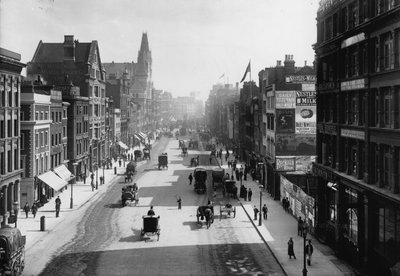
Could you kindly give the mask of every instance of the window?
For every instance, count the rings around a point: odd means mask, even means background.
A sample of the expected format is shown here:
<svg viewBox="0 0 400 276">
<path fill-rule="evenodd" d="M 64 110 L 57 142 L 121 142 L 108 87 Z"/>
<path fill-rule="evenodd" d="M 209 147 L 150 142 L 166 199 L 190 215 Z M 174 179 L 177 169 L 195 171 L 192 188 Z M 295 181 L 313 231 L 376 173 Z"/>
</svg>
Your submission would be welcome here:
<svg viewBox="0 0 400 276">
<path fill-rule="evenodd" d="M 44 118 L 44 113 L 42 110 L 40 113 L 40 120 L 43 120 Z"/>
<path fill-rule="evenodd" d="M 350 29 L 353 28 L 358 25 L 358 5 L 356 1 L 355 1 L 349 5 L 349 11 L 350 15 L 349 20 L 349 27 Z"/>
<path fill-rule="evenodd" d="M 12 172 L 12 152 L 13 151 L 9 150 L 7 152 L 7 160 L 8 172 Z"/>
<path fill-rule="evenodd" d="M 398 256 L 400 253 L 400 210 L 384 206 L 382 206 L 377 209 L 375 216 L 377 221 L 377 229 L 378 234 L 374 240 L 374 248 L 381 252 L 386 256 Z"/>
<path fill-rule="evenodd" d="M 392 94 L 389 88 L 387 88 L 382 92 L 383 100 L 383 126 L 386 127 L 391 127 L 392 123 Z"/>
<path fill-rule="evenodd" d="M 389 146 L 384 146 L 383 158 L 382 177 L 381 183 L 382 187 L 386 188 L 390 190 L 392 185 L 391 184 L 391 178 L 390 180 L 391 173 L 391 169 L 392 157 L 391 150 Z"/>
<path fill-rule="evenodd" d="M 66 126 L 64 126 L 63 129 L 63 137 L 67 137 Z"/>
<path fill-rule="evenodd" d="M 44 145 L 44 132 L 40 132 L 40 147 L 43 147 Z"/>
<path fill-rule="evenodd" d="M 48 131 L 45 131 L 44 140 L 45 147 L 46 146 L 48 146 Z"/>
<path fill-rule="evenodd" d="M 100 105 L 96 104 L 94 106 L 94 116 L 99 116 L 99 106 Z"/>
<path fill-rule="evenodd" d="M 329 220 L 332 222 L 336 222 L 337 216 L 337 212 L 336 195 L 336 190 L 332 189 L 328 189 L 328 193 L 329 211 Z"/>
<path fill-rule="evenodd" d="M 12 128 L 11 119 L 8 119 L 7 122 L 7 137 L 12 137 Z"/>
<path fill-rule="evenodd" d="M 348 238 L 351 241 L 356 244 L 358 244 L 358 211 L 357 207 L 358 203 L 358 195 L 356 190 L 349 188 L 345 188 L 344 195 L 344 206 L 346 206 L 346 211 L 344 227 L 344 236 Z"/>
<path fill-rule="evenodd" d="M 392 37 L 390 32 L 383 37 L 383 43 L 381 51 L 382 51 L 382 63 L 383 69 L 387 70 L 392 68 L 392 60 L 393 42 Z"/>
<path fill-rule="evenodd" d="M 54 121 L 55 119 L 55 115 L 53 111 L 51 113 L 51 119 L 54 124 L 56 122 Z"/>
<path fill-rule="evenodd" d="M 99 93 L 99 87 L 98 86 L 94 86 L 94 95 L 95 97 L 99 97 L 100 96 Z"/>
<path fill-rule="evenodd" d="M 39 113 L 37 110 L 35 113 L 35 120 L 38 121 L 39 119 Z"/>
<path fill-rule="evenodd" d="M 39 133 L 35 133 L 35 147 L 38 148 L 39 146 Z"/>
<path fill-rule="evenodd" d="M 51 146 L 54 146 L 54 134 L 51 134 Z"/>
<path fill-rule="evenodd" d="M 48 120 L 49 116 L 48 118 L 49 114 L 47 110 L 45 113 L 45 118 L 43 119 Z"/>
<path fill-rule="evenodd" d="M 0 174 L 5 174 L 5 155 L 4 148 L 0 148 Z"/>
<path fill-rule="evenodd" d="M 20 146 L 21 150 L 24 150 L 25 139 L 25 135 L 26 134 L 22 133 L 21 134 Z"/>
<path fill-rule="evenodd" d="M 351 150 L 351 173 L 353 176 L 357 176 L 358 172 L 358 151 L 356 146 L 353 146 Z"/>
</svg>

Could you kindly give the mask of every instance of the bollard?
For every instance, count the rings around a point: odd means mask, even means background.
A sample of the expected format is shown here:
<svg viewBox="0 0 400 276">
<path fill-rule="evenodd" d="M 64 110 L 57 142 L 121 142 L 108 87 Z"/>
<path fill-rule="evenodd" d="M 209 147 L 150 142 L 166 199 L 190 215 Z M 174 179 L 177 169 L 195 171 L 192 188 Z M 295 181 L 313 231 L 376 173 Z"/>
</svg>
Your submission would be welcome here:
<svg viewBox="0 0 400 276">
<path fill-rule="evenodd" d="M 45 231 L 45 216 L 41 216 L 40 221 L 40 231 Z"/>
<path fill-rule="evenodd" d="M 116 176 L 117 172 L 117 167 L 114 167 L 114 173 Z"/>
</svg>

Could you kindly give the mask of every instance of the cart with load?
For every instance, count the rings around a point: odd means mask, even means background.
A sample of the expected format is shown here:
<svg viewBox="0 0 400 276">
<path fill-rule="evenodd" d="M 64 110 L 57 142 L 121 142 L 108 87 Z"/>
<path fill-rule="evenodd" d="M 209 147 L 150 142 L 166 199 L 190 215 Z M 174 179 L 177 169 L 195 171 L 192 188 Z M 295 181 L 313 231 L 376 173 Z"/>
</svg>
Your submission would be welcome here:
<svg viewBox="0 0 400 276">
<path fill-rule="evenodd" d="M 212 171 L 212 184 L 214 188 L 217 184 L 218 184 L 222 185 L 224 178 L 225 174 L 225 170 L 222 168 L 214 168 Z"/>
<path fill-rule="evenodd" d="M 193 176 L 195 180 L 194 187 L 196 193 L 200 194 L 204 194 L 206 191 L 206 186 L 207 172 L 205 168 L 203 168 L 199 167 L 194 170 Z"/>
<path fill-rule="evenodd" d="M 199 224 L 203 224 L 199 221 L 205 219 L 207 230 L 214 221 L 214 209 L 212 205 L 206 205 L 204 206 L 199 206 L 197 209 L 197 214 L 196 212 L 197 219 L 197 223 Z"/>
<path fill-rule="evenodd" d="M 0 229 L 0 275 L 20 275 L 24 269 L 25 263 L 25 252 L 26 236 L 22 236 L 20 230 L 17 228 L 13 228 L 6 226 Z"/>
<path fill-rule="evenodd" d="M 145 243 L 152 236 L 153 236 L 157 235 L 157 242 L 159 239 L 160 233 L 160 229 L 159 222 L 160 216 L 147 216 L 147 215 L 142 217 L 143 219 L 143 227 L 141 230 L 141 235 L 144 239 L 145 237 Z"/>
<path fill-rule="evenodd" d="M 135 150 L 134 153 L 134 159 L 136 160 L 140 160 L 142 157 L 142 152 L 139 150 Z"/>
<path fill-rule="evenodd" d="M 231 206 L 233 205 L 229 202 L 228 201 L 225 205 L 221 205 L 220 203 L 220 221 L 222 218 L 222 216 L 225 212 L 227 216 L 231 217 L 232 212 L 233 214 L 234 219 L 236 215 L 236 206 Z"/>
<path fill-rule="evenodd" d="M 162 153 L 164 154 L 159 155 L 158 160 L 158 168 L 160 171 L 161 167 L 165 168 L 165 166 L 168 170 L 168 157 L 167 153 Z"/>
<path fill-rule="evenodd" d="M 133 185 L 127 185 L 122 188 L 121 201 L 121 203 L 123 207 L 125 206 L 134 204 L 135 207 L 137 205 L 139 200 L 138 192 L 138 188 L 135 182 Z"/>
<path fill-rule="evenodd" d="M 227 194 L 227 195 L 233 197 L 231 198 L 237 199 L 237 194 L 238 188 L 236 186 L 236 181 L 234 180 L 225 180 L 224 183 L 224 192 L 223 190 L 224 195 Z"/>
</svg>

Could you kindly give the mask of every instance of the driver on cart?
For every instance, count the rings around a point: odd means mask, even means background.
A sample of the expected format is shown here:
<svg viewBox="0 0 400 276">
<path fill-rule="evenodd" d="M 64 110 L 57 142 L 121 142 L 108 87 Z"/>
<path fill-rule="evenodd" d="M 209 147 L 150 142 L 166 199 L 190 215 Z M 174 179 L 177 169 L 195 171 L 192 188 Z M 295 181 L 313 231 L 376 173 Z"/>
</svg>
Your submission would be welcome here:
<svg viewBox="0 0 400 276">
<path fill-rule="evenodd" d="M 225 206 L 225 208 L 227 209 L 227 213 L 229 217 L 230 215 L 232 206 L 229 201 Z"/>
<path fill-rule="evenodd" d="M 150 206 L 150 209 L 147 213 L 148 216 L 155 216 L 155 213 L 153 209 L 153 206 Z"/>
</svg>

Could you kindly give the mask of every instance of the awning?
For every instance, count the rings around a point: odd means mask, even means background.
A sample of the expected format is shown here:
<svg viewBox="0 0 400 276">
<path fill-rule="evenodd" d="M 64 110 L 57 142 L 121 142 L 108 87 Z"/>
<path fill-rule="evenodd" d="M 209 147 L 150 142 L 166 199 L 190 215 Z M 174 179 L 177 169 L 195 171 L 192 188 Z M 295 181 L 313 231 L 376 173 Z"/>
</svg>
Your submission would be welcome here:
<svg viewBox="0 0 400 276">
<path fill-rule="evenodd" d="M 143 140 L 136 134 L 134 134 L 135 139 L 141 141 L 139 140 Z"/>
<path fill-rule="evenodd" d="M 137 132 L 139 133 L 135 133 L 140 137 L 140 140 L 145 140 L 146 138 L 145 134 L 141 133 L 143 132 Z"/>
<path fill-rule="evenodd" d="M 58 167 L 54 168 L 54 172 L 62 179 L 65 181 L 69 181 L 75 177 L 68 169 L 68 168 L 63 164 Z"/>
<path fill-rule="evenodd" d="M 118 142 L 118 143 L 120 146 L 121 147 L 124 149 L 129 149 L 129 148 L 126 144 L 121 141 Z"/>
<path fill-rule="evenodd" d="M 67 185 L 68 183 L 59 177 L 53 172 L 51 171 L 49 171 L 45 173 L 38 176 L 38 178 L 49 186 L 56 191 L 58 191 Z"/>
</svg>

